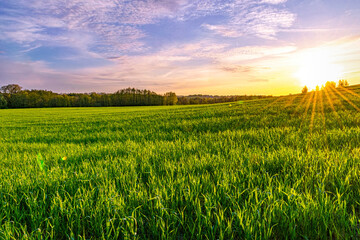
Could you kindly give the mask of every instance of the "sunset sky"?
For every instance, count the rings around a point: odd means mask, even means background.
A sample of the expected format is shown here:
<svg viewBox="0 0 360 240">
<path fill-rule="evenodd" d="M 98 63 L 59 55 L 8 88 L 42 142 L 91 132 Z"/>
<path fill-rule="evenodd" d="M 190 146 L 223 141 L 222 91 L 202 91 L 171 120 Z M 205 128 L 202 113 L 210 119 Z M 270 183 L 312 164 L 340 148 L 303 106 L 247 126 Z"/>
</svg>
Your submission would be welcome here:
<svg viewBox="0 0 360 240">
<path fill-rule="evenodd" d="M 312 88 L 321 84 L 326 80 L 348 79 L 350 84 L 360 84 L 360 0 L 137 0 L 0 0 L 0 86 L 15 82 L 28 89 L 45 89 L 63 93 L 70 92 L 114 92 L 119 89 L 129 87 L 152 90 L 159 93 L 174 91 L 179 95 L 202 93 L 223 95 L 232 94 L 281 94 L 298 93 L 305 84 Z"/>
</svg>

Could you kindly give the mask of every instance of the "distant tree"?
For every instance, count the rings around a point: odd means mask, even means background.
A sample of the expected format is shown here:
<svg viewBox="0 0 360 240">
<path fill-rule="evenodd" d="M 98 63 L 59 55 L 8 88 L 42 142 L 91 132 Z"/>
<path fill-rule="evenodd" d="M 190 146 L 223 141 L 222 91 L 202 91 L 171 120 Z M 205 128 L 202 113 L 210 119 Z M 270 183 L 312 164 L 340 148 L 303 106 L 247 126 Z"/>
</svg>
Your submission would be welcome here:
<svg viewBox="0 0 360 240">
<path fill-rule="evenodd" d="M 91 100 L 92 100 L 90 96 L 86 94 L 80 94 L 79 97 L 79 106 L 82 107 L 90 107 L 91 105 Z"/>
<path fill-rule="evenodd" d="M 344 80 L 340 79 L 338 82 L 338 87 L 344 87 Z"/>
<path fill-rule="evenodd" d="M 178 104 L 183 105 L 191 104 L 190 103 L 190 101 L 188 97 L 182 96 L 180 97 L 178 97 Z"/>
<path fill-rule="evenodd" d="M 305 94 L 309 91 L 308 90 L 307 86 L 304 86 L 303 90 L 302 88 L 302 93 Z"/>
<path fill-rule="evenodd" d="M 325 88 L 335 88 L 336 87 L 336 83 L 333 81 L 327 81 L 325 84 Z"/>
<path fill-rule="evenodd" d="M 319 92 L 320 88 L 317 84 L 316 89 L 317 92 L 318 90 Z"/>
<path fill-rule="evenodd" d="M 26 92 L 18 92 L 20 93 L 15 93 L 8 96 L 10 96 L 8 100 L 8 107 L 11 108 L 23 108 L 28 107 L 28 93 Z"/>
<path fill-rule="evenodd" d="M 199 94 L 195 95 L 183 96 L 178 97 L 178 100 L 177 105 L 184 105 L 191 104 L 189 105 L 198 104 L 211 104 L 218 103 L 231 102 L 247 100 L 259 99 L 268 98 L 272 98 L 272 96 L 270 95 L 232 95 L 228 96 L 208 95 L 204 95 Z"/>
<path fill-rule="evenodd" d="M 104 107 L 111 106 L 111 99 L 109 95 L 107 94 L 101 94 L 101 106 L 106 106 Z"/>
<path fill-rule="evenodd" d="M 340 79 L 338 83 L 338 87 L 342 87 L 349 86 L 349 85 L 348 81 L 344 79 Z"/>
<path fill-rule="evenodd" d="M 4 96 L 0 94 L 0 109 L 7 108 L 7 102 Z"/>
<path fill-rule="evenodd" d="M 178 99 L 175 93 L 171 92 L 167 92 L 166 94 L 165 92 L 164 99 L 164 105 L 176 105 L 176 104 L 178 101 Z"/>
<path fill-rule="evenodd" d="M 22 87 L 16 84 L 8 84 L 10 85 L 2 86 L 0 89 L 3 93 L 13 94 L 18 93 L 22 90 Z"/>
<path fill-rule="evenodd" d="M 97 93 L 93 92 L 90 94 L 91 102 L 91 106 L 96 107 L 98 107 L 102 106 L 101 97 L 101 95 Z"/>
</svg>

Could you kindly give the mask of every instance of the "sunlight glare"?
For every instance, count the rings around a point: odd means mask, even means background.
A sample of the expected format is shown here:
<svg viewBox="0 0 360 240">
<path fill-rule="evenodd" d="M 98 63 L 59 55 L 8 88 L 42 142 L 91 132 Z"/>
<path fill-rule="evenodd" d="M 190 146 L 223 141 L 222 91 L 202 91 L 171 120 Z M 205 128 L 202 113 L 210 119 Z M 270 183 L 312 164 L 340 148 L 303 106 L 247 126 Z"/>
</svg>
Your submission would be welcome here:
<svg viewBox="0 0 360 240">
<path fill-rule="evenodd" d="M 332 63 L 331 58 L 327 52 L 323 50 L 312 50 L 300 56 L 298 65 L 300 69 L 293 75 L 299 79 L 302 86 L 307 86 L 311 90 L 315 89 L 318 85 L 320 88 L 323 84 L 324 86 L 327 81 L 332 81 L 336 82 L 342 78 L 343 72 L 342 74 L 343 68 L 341 65 Z"/>
</svg>

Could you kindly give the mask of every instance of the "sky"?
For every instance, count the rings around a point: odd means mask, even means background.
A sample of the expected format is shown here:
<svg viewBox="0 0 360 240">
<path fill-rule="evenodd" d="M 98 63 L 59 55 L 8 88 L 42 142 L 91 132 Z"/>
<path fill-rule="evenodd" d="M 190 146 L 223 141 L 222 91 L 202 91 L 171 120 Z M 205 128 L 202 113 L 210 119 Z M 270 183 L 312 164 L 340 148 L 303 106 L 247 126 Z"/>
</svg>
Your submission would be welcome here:
<svg viewBox="0 0 360 240">
<path fill-rule="evenodd" d="M 299 93 L 305 84 L 311 89 L 327 80 L 347 79 L 350 84 L 360 84 L 360 0 L 354 0 L 10 0 L 0 0 L 0 86 L 15 83 L 27 89 L 45 89 L 60 93 L 79 92 L 104 92 L 111 93 L 123 88 L 132 87 L 151 90 L 161 94 L 172 90 L 179 95 L 200 94 L 234 95 L 239 94 L 261 94 L 282 95 L 292 93 Z"/>
</svg>

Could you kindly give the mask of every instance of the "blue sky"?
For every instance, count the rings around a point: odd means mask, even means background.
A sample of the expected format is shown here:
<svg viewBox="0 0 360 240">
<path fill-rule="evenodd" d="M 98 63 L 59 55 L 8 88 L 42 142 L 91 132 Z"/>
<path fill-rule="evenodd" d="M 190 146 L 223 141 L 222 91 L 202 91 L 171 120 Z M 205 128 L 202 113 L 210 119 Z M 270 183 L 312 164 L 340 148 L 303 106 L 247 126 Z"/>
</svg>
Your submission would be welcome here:
<svg viewBox="0 0 360 240">
<path fill-rule="evenodd" d="M 0 85 L 17 83 L 28 89 L 46 89 L 58 92 L 114 92 L 119 89 L 129 87 L 145 88 L 161 93 L 168 91 L 174 91 L 179 94 L 205 93 L 210 94 L 283 94 L 299 92 L 303 84 L 315 84 L 311 78 L 304 79 L 307 71 L 318 71 L 310 74 L 323 77 L 327 68 L 340 69 L 333 76 L 349 79 L 350 84 L 360 84 L 359 72 L 360 60 L 360 1 L 354 0 L 172 0 L 0 0 Z M 305 65 L 315 59 L 322 64 L 315 68 L 324 71 L 314 70 Z"/>
</svg>

